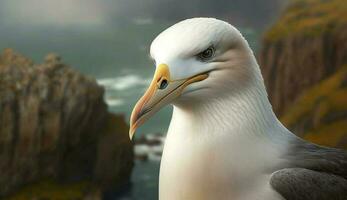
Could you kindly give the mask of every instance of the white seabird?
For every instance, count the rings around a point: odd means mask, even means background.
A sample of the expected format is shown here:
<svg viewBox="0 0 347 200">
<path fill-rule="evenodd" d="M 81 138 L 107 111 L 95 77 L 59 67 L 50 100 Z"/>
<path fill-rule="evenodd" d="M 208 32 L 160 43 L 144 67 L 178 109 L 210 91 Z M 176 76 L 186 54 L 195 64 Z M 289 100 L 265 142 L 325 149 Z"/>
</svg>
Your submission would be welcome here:
<svg viewBox="0 0 347 200">
<path fill-rule="evenodd" d="M 347 199 L 347 153 L 341 150 L 319 146 L 305 141 L 297 137 L 284 127 L 275 115 L 269 102 L 259 67 L 249 45 L 237 29 L 225 22 L 210 18 L 195 18 L 182 21 L 169 28 L 156 37 L 151 46 L 151 55 L 156 64 L 156 72 L 148 90 L 135 106 L 131 118 L 130 137 L 132 137 L 137 127 L 165 105 L 172 104 L 174 109 L 163 152 L 160 171 L 159 198 L 163 200 L 278 200 L 338 200 Z"/>
</svg>

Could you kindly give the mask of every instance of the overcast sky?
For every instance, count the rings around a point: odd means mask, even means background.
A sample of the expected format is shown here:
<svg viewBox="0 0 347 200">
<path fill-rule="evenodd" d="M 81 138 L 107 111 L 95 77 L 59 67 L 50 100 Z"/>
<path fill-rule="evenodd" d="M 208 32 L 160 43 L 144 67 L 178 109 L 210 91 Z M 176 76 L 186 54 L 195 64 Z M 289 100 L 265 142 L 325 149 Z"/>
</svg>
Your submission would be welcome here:
<svg viewBox="0 0 347 200">
<path fill-rule="evenodd" d="M 105 23 L 111 15 L 111 9 L 106 1 L 88 0 L 2 0 L 0 3 L 0 10 L 2 18 L 2 22 L 8 24 L 14 24 L 47 25 L 97 25 Z"/>
<path fill-rule="evenodd" d="M 106 87 L 106 100 L 115 112 L 123 112 L 129 115 L 132 107 L 147 85 L 153 73 L 154 68 L 153 64 L 147 56 L 149 45 L 156 35 L 169 26 L 182 19 L 201 16 L 215 17 L 225 20 L 251 33 L 245 35 L 251 45 L 255 44 L 262 28 L 269 24 L 279 10 L 282 0 L 0 0 L 0 50 L 10 47 L 39 63 L 47 53 L 54 52 L 62 56 L 63 62 L 84 73 L 98 78 L 99 83 Z M 167 110 L 147 124 L 147 128 L 153 132 L 151 128 L 159 125 L 166 127 L 164 122 L 169 119 L 171 113 Z"/>
<path fill-rule="evenodd" d="M 121 20 L 141 18 L 152 18 L 166 20 L 178 20 L 189 17 L 200 16 L 210 16 L 234 21 L 234 23 L 247 23 L 251 25 L 264 24 L 277 13 L 278 9 L 287 0 L 191 0 L 184 1 L 172 0 L 85 0 L 0 0 L 0 23 L 10 25 L 46 25 L 63 26 L 70 25 L 74 26 L 79 25 L 85 26 L 94 25 L 106 25 L 115 20 Z"/>
</svg>

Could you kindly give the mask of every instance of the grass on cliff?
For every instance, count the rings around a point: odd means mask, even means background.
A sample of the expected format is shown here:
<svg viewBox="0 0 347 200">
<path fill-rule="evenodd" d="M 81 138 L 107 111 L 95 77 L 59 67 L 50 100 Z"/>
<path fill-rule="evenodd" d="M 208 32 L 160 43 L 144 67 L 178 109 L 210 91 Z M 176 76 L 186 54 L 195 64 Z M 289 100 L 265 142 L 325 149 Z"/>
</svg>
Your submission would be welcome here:
<svg viewBox="0 0 347 200">
<path fill-rule="evenodd" d="M 27 185 L 19 189 L 12 195 L 4 199 L 7 200 L 71 200 L 94 199 L 101 199 L 101 189 L 97 182 L 93 182 L 88 180 L 84 180 L 76 182 L 66 183 L 60 183 L 53 179 L 45 179 Z M 132 146 L 128 137 L 129 126 L 126 124 L 122 115 L 117 115 L 109 113 L 109 114 L 105 128 L 102 132 L 103 136 L 110 140 L 108 142 L 120 147 L 122 147 L 122 151 L 111 152 L 108 156 L 115 156 L 117 161 L 122 160 L 123 162 L 116 162 L 102 163 L 112 165 L 109 167 L 104 167 L 106 175 L 109 168 L 117 172 L 114 182 L 124 183 L 125 180 L 129 179 L 130 172 L 123 169 L 132 171 L 132 162 L 125 162 L 128 159 L 121 157 L 123 156 L 127 157 L 132 156 Z M 113 160 L 108 157 L 107 156 L 107 160 Z M 114 137 L 105 137 L 107 136 L 116 136 Z"/>
<path fill-rule="evenodd" d="M 292 0 L 287 9 L 283 13 L 279 20 L 275 23 L 265 35 L 264 38 L 265 41 L 276 41 L 289 35 L 294 35 L 298 33 L 302 35 L 308 36 L 312 36 L 319 35 L 324 32 L 332 31 L 338 27 L 347 25 L 347 4 L 346 0 Z"/>
<path fill-rule="evenodd" d="M 289 108 L 281 118 L 281 120 L 287 127 L 292 127 L 301 120 L 307 118 L 311 120 L 311 124 L 306 127 L 308 131 L 304 134 L 304 138 L 319 144 L 329 146 L 337 146 L 343 140 L 347 140 L 347 64 L 329 78 L 323 81 L 309 90 L 294 103 L 292 107 Z M 347 144 L 343 144 L 342 147 L 347 148 Z"/>
<path fill-rule="evenodd" d="M 336 147 L 337 146 L 341 148 L 347 149 L 347 145 L 346 143 L 341 145 L 339 143 L 343 142 L 342 141 L 347 139 L 347 120 L 342 120 L 326 125 L 325 124 L 321 125 L 317 130 L 309 132 L 305 134 L 304 138 L 314 143 L 326 146 Z"/>
<path fill-rule="evenodd" d="M 36 183 L 26 186 L 21 189 L 14 195 L 5 199 L 8 200 L 32 200 L 36 199 L 55 200 L 75 200 L 82 199 L 86 197 L 86 195 L 99 195 L 97 190 L 95 186 L 88 181 L 84 181 L 75 183 L 59 184 L 52 180 L 43 180 Z"/>
</svg>

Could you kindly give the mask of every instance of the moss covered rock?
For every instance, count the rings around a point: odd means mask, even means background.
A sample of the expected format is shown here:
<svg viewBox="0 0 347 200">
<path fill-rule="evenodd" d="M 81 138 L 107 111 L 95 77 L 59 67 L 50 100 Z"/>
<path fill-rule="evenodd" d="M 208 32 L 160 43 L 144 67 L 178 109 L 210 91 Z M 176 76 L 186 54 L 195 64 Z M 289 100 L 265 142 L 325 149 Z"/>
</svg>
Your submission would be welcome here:
<svg viewBox="0 0 347 200">
<path fill-rule="evenodd" d="M 345 0 L 292 0 L 279 18 L 265 34 L 263 40 L 263 46 L 260 55 L 260 62 L 269 97 L 275 112 L 289 129 L 298 135 L 313 142 L 323 145 L 343 148 L 347 148 L 347 49 L 347 5 Z"/>
<path fill-rule="evenodd" d="M 22 187 L 35 188 L 35 183 L 43 187 L 47 184 L 51 188 L 64 189 L 66 184 L 77 185 L 71 195 L 82 192 L 77 188 L 84 188 L 85 183 L 97 185 L 102 190 L 112 188 L 116 190 L 120 185 L 128 183 L 133 161 L 132 146 L 128 139 L 127 126 L 122 117 L 108 113 L 103 97 L 104 93 L 104 87 L 98 85 L 95 79 L 84 75 L 76 71 L 67 65 L 63 64 L 59 56 L 50 53 L 42 64 L 35 64 L 29 59 L 17 53 L 10 49 L 6 49 L 0 56 L 0 168 L 1 172 L 0 179 L 0 198 L 21 191 Z M 39 189 L 30 189 L 30 195 L 36 195 L 40 199 Z M 45 199 L 50 190 L 42 190 Z M 104 175 L 100 172 L 106 172 L 109 176 Z M 40 182 L 47 179 L 51 180 L 48 182 Z"/>
<path fill-rule="evenodd" d="M 54 180 L 48 179 L 44 179 L 46 180 L 41 180 L 37 182 L 24 186 L 13 195 L 6 198 L 6 200 L 34 200 L 39 199 L 39 200 L 43 199 L 48 200 L 83 200 L 81 199 L 89 200 L 87 199 L 94 200 L 101 200 L 102 196 L 101 192 L 96 185 L 88 181 L 82 181 L 70 183 L 58 183 Z"/>
<path fill-rule="evenodd" d="M 305 36 L 310 37 L 319 36 L 328 32 L 332 32 L 336 31 L 347 24 L 347 5 L 345 0 L 292 0 L 287 9 L 283 13 L 278 21 L 272 26 L 270 30 L 265 33 L 264 40 L 267 42 L 274 42 L 294 35 Z"/>
<path fill-rule="evenodd" d="M 347 64 L 333 75 L 310 89 L 303 95 L 291 106 L 284 112 L 285 114 L 281 117 L 281 121 L 298 135 L 315 143 L 328 146 L 343 148 L 347 149 Z"/>
<path fill-rule="evenodd" d="M 330 76 L 343 65 L 347 64 L 347 5 L 345 0 L 295 0 L 290 3 L 288 7 L 277 21 L 265 34 L 259 59 L 270 100 L 276 113 L 280 115 L 301 95 L 307 90 L 324 79 Z"/>
</svg>

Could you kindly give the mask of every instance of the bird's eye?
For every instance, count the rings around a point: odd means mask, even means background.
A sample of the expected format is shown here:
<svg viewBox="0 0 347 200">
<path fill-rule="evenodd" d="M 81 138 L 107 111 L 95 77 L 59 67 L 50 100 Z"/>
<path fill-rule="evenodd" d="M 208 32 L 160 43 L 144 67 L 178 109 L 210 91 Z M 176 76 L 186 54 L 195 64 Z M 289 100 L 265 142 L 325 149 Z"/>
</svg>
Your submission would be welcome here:
<svg viewBox="0 0 347 200">
<path fill-rule="evenodd" d="M 163 78 L 162 78 L 158 81 L 157 85 L 158 83 L 158 88 L 161 90 L 165 89 L 168 85 L 168 83 L 167 79 Z"/>
<path fill-rule="evenodd" d="M 197 58 L 200 60 L 205 61 L 209 59 L 214 55 L 215 49 L 212 47 L 210 47 L 205 50 L 201 52 L 197 55 Z"/>
</svg>

